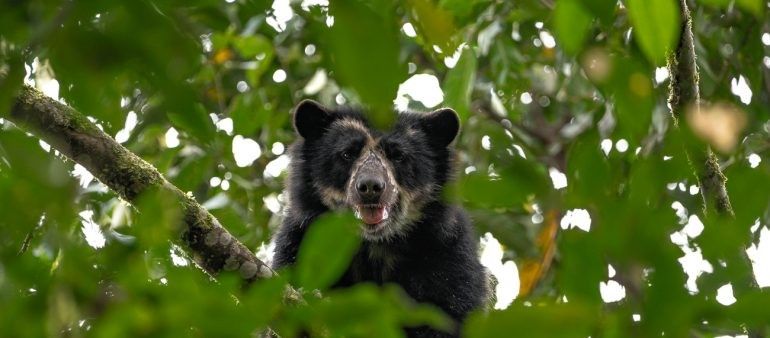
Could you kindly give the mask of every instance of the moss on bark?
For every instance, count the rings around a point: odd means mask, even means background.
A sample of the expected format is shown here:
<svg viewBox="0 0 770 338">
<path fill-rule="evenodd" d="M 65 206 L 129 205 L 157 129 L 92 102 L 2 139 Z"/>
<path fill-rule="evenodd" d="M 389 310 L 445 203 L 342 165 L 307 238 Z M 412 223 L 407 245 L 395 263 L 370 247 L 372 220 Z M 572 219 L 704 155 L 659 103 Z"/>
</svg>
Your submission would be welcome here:
<svg viewBox="0 0 770 338">
<path fill-rule="evenodd" d="M 716 156 L 710 148 L 697 142 L 689 126 L 685 123 L 680 123 L 680 119 L 684 117 L 688 110 L 698 110 L 700 102 L 699 80 L 692 28 L 692 18 L 686 0 L 680 0 L 680 12 L 682 23 L 679 42 L 676 49 L 669 58 L 668 67 L 671 76 L 669 101 L 675 126 L 682 134 L 685 141 L 685 154 L 688 158 L 701 188 L 702 197 L 704 201 L 703 210 L 704 214 L 708 214 L 711 209 L 718 215 L 733 217 L 734 214 L 726 188 L 726 178 L 722 173 Z"/>
<path fill-rule="evenodd" d="M 676 127 L 683 137 L 684 143 L 684 151 L 691 165 L 699 183 L 704 203 L 703 208 L 704 215 L 714 214 L 721 217 L 734 218 L 734 213 L 726 187 L 726 178 L 721 170 L 718 159 L 710 147 L 697 141 L 689 125 L 679 122 L 689 110 L 696 113 L 700 107 L 699 78 L 697 66 L 692 27 L 692 19 L 686 0 L 679 0 L 682 22 L 680 39 L 676 49 L 669 58 L 668 66 L 671 77 L 669 102 Z M 737 264 L 744 264 L 746 273 L 739 276 L 734 276 L 735 289 L 738 294 L 757 288 L 751 268 L 751 264 L 744 252 L 738 252 Z M 764 337 L 764 330 L 751 328 L 747 331 L 750 338 Z"/>
<path fill-rule="evenodd" d="M 168 194 L 177 201 L 183 218 L 183 225 L 180 229 L 179 238 L 199 266 L 212 275 L 216 275 L 223 271 L 237 272 L 240 277 L 248 282 L 275 275 L 273 271 L 247 248 L 221 226 L 217 219 L 192 198 L 171 184 L 151 165 L 116 142 L 84 116 L 70 107 L 52 99 L 28 86 L 24 86 L 20 91 L 7 119 L 45 141 L 64 155 L 88 169 L 94 176 L 124 199 L 134 203 L 141 194 L 151 191 Z"/>
</svg>

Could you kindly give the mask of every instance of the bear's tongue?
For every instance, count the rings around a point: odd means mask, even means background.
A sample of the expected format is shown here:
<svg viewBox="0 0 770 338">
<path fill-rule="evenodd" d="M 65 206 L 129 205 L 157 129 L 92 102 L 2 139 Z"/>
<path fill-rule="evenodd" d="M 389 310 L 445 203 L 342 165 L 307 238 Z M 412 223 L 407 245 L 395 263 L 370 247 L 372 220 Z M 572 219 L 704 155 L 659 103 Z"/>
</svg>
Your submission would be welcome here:
<svg viewBox="0 0 770 338">
<path fill-rule="evenodd" d="M 388 218 L 388 214 L 386 208 L 382 207 L 360 207 L 358 213 L 363 222 L 369 225 L 374 225 L 379 223 Z"/>
</svg>

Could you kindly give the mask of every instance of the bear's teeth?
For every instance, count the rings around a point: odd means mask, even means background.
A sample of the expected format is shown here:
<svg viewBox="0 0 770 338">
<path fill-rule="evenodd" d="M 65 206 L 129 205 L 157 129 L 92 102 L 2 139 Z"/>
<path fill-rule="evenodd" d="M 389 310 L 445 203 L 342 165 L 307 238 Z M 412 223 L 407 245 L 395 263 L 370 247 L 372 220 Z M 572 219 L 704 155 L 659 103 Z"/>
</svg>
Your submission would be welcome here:
<svg viewBox="0 0 770 338">
<path fill-rule="evenodd" d="M 360 208 L 356 207 L 358 208 L 355 208 L 355 217 L 360 220 L 362 220 L 363 219 L 361 213 Z"/>
<path fill-rule="evenodd" d="M 388 208 L 384 208 L 383 213 L 382 219 L 383 221 L 387 219 L 388 219 L 389 215 L 388 210 Z"/>
</svg>

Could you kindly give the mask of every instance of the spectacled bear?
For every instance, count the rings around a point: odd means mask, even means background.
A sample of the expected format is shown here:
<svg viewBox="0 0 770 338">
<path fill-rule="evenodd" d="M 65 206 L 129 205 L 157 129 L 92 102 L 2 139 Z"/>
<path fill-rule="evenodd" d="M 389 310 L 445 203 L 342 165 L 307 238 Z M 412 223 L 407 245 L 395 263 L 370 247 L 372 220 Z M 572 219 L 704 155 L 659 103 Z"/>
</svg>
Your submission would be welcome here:
<svg viewBox="0 0 770 338">
<path fill-rule="evenodd" d="M 278 269 L 294 263 L 304 234 L 315 218 L 330 210 L 351 209 L 359 219 L 363 240 L 349 267 L 334 287 L 342 287 L 362 282 L 399 284 L 413 300 L 435 304 L 456 321 L 457 326 L 451 334 L 423 327 L 406 329 L 409 337 L 458 336 L 457 328 L 469 312 L 484 305 L 488 299 L 489 288 L 486 270 L 479 262 L 476 236 L 469 218 L 462 209 L 442 202 L 442 191 L 450 176 L 454 154 L 451 145 L 459 130 L 459 119 L 453 110 L 444 108 L 430 113 L 400 113 L 391 132 L 382 132 L 371 128 L 360 110 L 346 107 L 328 108 L 306 99 L 295 108 L 294 126 L 300 138 L 290 147 L 289 177 L 286 188 L 288 199 L 285 217 L 276 235 L 273 268 Z"/>
</svg>

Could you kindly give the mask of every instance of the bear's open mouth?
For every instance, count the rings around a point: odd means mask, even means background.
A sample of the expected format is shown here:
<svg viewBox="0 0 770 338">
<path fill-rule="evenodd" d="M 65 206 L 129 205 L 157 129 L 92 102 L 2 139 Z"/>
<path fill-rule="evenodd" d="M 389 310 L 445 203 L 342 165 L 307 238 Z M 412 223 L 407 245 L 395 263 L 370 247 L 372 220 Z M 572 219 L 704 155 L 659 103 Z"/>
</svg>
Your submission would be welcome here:
<svg viewBox="0 0 770 338">
<path fill-rule="evenodd" d="M 379 224 L 389 218 L 388 208 L 386 206 L 378 204 L 367 204 L 365 205 L 360 205 L 356 206 L 355 211 L 355 215 L 366 224 L 371 226 Z"/>
</svg>

